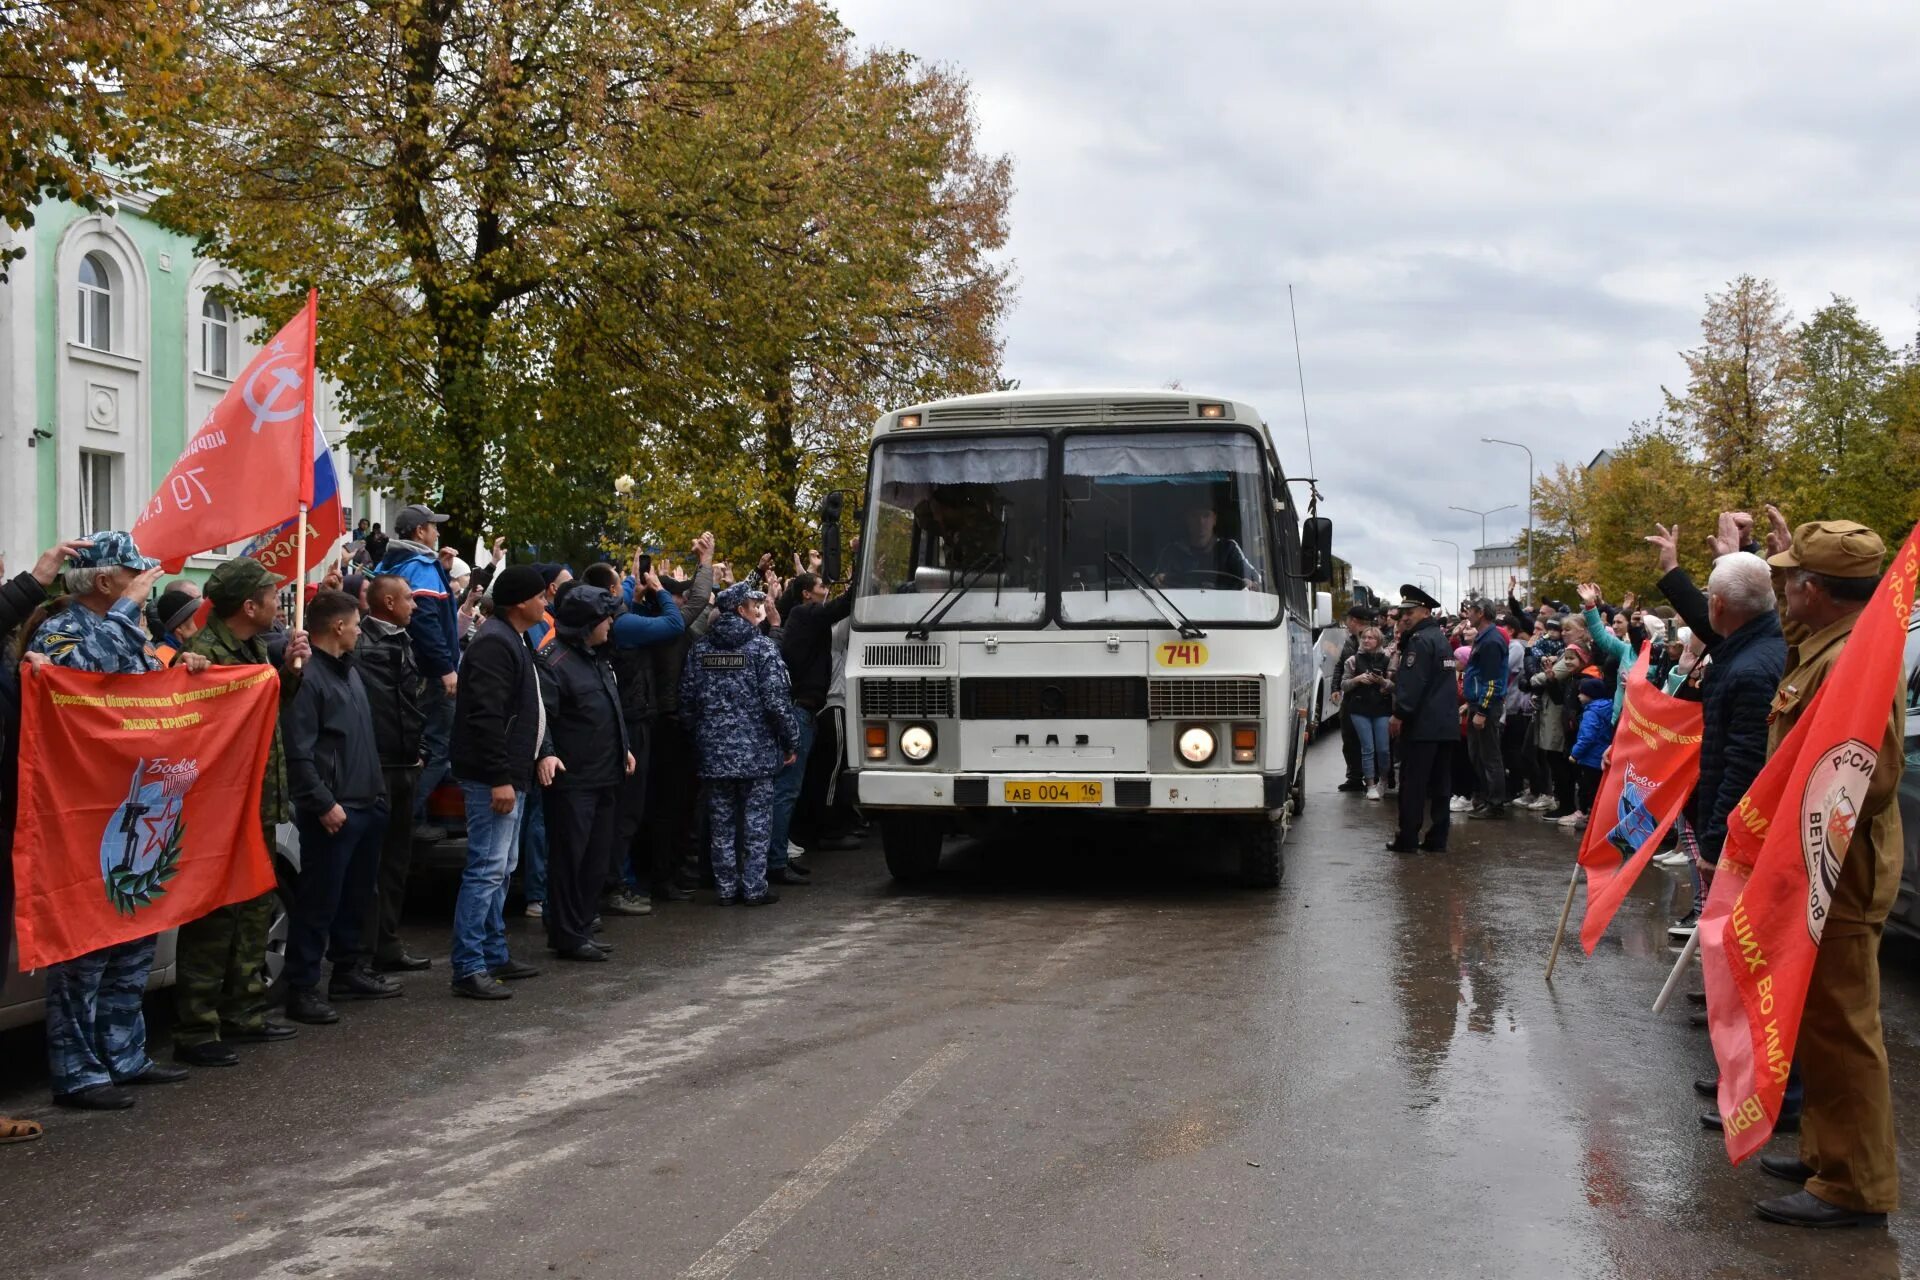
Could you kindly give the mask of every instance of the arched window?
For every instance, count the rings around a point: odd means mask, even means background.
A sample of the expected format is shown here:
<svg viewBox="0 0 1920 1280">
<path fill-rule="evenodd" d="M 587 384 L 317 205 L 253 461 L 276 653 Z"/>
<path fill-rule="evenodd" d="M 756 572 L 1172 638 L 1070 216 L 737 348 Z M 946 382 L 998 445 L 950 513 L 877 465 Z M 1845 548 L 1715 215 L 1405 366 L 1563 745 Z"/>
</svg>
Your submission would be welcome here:
<svg viewBox="0 0 1920 1280">
<path fill-rule="evenodd" d="M 78 329 L 77 340 L 80 345 L 104 351 L 112 350 L 112 279 L 107 264 L 99 254 L 89 253 L 81 260 L 78 279 Z"/>
<path fill-rule="evenodd" d="M 229 311 L 223 303 L 210 296 L 203 301 L 200 325 L 200 368 L 203 373 L 220 378 L 229 377 Z"/>
</svg>

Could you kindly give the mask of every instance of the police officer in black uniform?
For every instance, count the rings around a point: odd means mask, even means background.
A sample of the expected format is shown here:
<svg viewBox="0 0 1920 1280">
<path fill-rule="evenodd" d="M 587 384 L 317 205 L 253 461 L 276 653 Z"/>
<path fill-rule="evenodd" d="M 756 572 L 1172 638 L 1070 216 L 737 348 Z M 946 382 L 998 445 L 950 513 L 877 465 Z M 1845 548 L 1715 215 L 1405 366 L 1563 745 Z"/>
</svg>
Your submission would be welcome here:
<svg viewBox="0 0 1920 1280">
<path fill-rule="evenodd" d="M 1397 740 L 1401 767 L 1398 835 L 1385 847 L 1394 853 L 1445 852 L 1449 834 L 1452 755 L 1460 739 L 1456 665 L 1444 631 L 1434 614 L 1440 603 L 1415 585 L 1402 585 L 1400 607 L 1410 620 L 1403 635 L 1395 678 L 1392 730 Z M 1431 820 L 1425 838 L 1421 838 L 1422 810 L 1430 810 Z"/>
</svg>

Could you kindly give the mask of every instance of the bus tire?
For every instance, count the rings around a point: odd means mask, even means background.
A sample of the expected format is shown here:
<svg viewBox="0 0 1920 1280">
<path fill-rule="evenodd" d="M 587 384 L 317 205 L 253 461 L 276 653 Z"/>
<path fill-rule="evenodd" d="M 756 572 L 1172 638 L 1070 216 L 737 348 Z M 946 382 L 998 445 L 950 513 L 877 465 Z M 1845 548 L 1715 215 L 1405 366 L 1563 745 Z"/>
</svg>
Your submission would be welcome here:
<svg viewBox="0 0 1920 1280">
<path fill-rule="evenodd" d="M 1263 818 L 1250 823 L 1242 835 L 1239 849 L 1241 882 L 1244 888 L 1269 889 L 1280 885 L 1284 870 L 1283 846 L 1285 827 L 1282 823 Z"/>
<path fill-rule="evenodd" d="M 937 874 L 946 824 L 943 815 L 905 812 L 891 812 L 881 815 L 882 842 L 887 867 L 893 879 L 905 884 L 923 883 Z"/>
</svg>

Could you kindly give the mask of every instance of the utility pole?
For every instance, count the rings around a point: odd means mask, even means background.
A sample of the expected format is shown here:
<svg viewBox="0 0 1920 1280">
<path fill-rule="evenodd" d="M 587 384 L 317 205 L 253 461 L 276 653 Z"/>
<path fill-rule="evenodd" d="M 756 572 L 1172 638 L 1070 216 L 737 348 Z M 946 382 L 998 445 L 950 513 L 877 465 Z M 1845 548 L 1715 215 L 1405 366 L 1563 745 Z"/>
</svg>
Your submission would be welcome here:
<svg viewBox="0 0 1920 1280">
<path fill-rule="evenodd" d="M 1534 517 L 1533 491 L 1534 487 L 1535 465 L 1534 457 L 1529 447 L 1523 443 L 1492 437 L 1483 437 L 1481 442 L 1519 448 L 1526 453 L 1529 471 L 1527 502 L 1527 527 L 1526 564 L 1528 569 L 1527 600 L 1530 605 L 1534 598 L 1532 594 L 1533 548 L 1532 542 Z"/>
<path fill-rule="evenodd" d="M 1447 539 L 1436 538 L 1432 541 L 1452 547 L 1455 555 L 1456 567 L 1456 592 L 1461 589 L 1462 581 L 1461 576 L 1462 550 L 1460 544 Z"/>
<path fill-rule="evenodd" d="M 1482 534 L 1477 553 L 1487 547 L 1486 519 L 1489 515 L 1508 510 L 1514 509 L 1515 504 L 1503 504 L 1505 505 L 1484 511 L 1453 505 L 1449 508 L 1480 517 Z"/>
<path fill-rule="evenodd" d="M 1445 596 L 1444 575 L 1440 565 L 1429 562 L 1416 562 L 1419 567 L 1432 569 L 1435 575 L 1437 596 L 1441 599 L 1443 611 L 1445 607 Z"/>
</svg>

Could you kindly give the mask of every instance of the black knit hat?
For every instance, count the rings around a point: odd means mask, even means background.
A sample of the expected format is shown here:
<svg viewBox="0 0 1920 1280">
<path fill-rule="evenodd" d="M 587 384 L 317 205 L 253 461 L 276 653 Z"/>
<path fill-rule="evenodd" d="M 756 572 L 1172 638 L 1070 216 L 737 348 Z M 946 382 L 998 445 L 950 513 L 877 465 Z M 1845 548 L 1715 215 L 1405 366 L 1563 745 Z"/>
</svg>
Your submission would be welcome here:
<svg viewBox="0 0 1920 1280">
<path fill-rule="evenodd" d="M 545 592 L 547 584 L 538 570 L 534 566 L 514 564 L 507 567 L 494 579 L 490 595 L 496 608 L 504 608 L 522 603 Z"/>
</svg>

